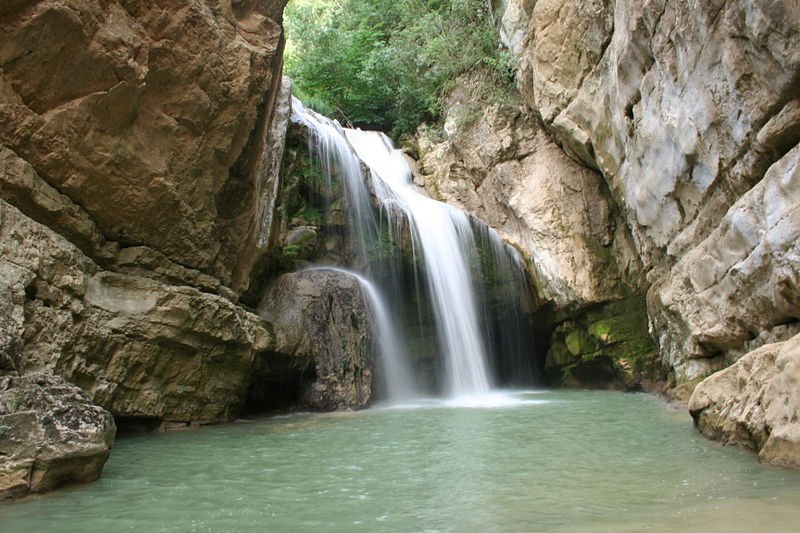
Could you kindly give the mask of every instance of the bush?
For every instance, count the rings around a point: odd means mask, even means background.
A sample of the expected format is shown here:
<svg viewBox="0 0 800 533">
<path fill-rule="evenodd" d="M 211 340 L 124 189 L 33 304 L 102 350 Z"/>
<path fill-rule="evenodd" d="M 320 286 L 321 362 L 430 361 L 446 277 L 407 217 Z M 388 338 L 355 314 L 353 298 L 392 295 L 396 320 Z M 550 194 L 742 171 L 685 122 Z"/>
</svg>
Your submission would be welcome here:
<svg viewBox="0 0 800 533">
<path fill-rule="evenodd" d="M 477 70 L 488 73 L 488 83 L 502 88 L 512 87 L 514 78 L 513 61 L 509 53 L 501 49 L 488 4 L 482 0 L 293 0 L 286 8 L 285 23 L 287 34 L 286 72 L 294 79 L 297 95 L 311 107 L 334 117 L 347 124 L 390 132 L 394 137 L 413 132 L 424 122 L 436 122 L 441 118 L 444 98 L 460 75 Z"/>
</svg>

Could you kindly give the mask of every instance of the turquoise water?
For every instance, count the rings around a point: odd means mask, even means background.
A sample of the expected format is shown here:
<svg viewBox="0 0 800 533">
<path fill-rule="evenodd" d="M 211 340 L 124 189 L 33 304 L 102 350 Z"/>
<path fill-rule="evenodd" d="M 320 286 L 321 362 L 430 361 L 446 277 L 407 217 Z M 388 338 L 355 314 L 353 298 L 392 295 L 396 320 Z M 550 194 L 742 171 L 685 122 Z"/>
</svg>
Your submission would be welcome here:
<svg viewBox="0 0 800 533">
<path fill-rule="evenodd" d="M 450 406 L 432 401 L 410 408 L 376 409 L 354 413 L 295 415 L 206 428 L 190 432 L 120 438 L 99 482 L 0 506 L 0 532 L 69 532 L 152 531 L 388 532 L 759 531 L 797 531 L 800 523 L 800 474 L 758 464 L 754 455 L 706 441 L 696 433 L 687 414 L 667 407 L 660 399 L 649 395 L 602 392 L 545 391 L 515 394 L 491 408 Z"/>
</svg>

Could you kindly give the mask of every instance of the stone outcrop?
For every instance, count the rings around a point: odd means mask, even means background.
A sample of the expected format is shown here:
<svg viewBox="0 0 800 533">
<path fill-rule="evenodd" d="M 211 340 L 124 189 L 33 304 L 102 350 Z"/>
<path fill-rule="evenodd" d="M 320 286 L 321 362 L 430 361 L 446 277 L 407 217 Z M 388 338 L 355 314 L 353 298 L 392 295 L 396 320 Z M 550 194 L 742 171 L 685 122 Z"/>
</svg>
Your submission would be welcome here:
<svg viewBox="0 0 800 533">
<path fill-rule="evenodd" d="M 260 315 L 276 325 L 276 345 L 283 356 L 292 358 L 295 372 L 300 374 L 302 382 L 299 394 L 301 403 L 314 409 L 327 410 L 365 408 L 370 402 L 372 382 L 372 341 L 369 311 L 358 278 L 344 271 L 333 269 L 313 269 L 282 275 L 266 294 L 260 308 Z"/>
<path fill-rule="evenodd" d="M 171 428 L 229 419 L 245 409 L 254 366 L 276 365 L 285 359 L 273 327 L 240 302 L 257 303 L 272 257 L 280 254 L 281 231 L 277 205 L 282 194 L 280 172 L 290 108 L 290 81 L 281 77 L 283 39 L 281 20 L 285 0 L 203 0 L 177 1 L 21 0 L 0 5 L 0 261 L 0 375 L 10 379 L 66 380 L 86 392 L 73 411 L 111 412 L 123 429 Z M 11 490 L 10 495 L 46 490 L 63 480 L 96 478 L 108 451 L 93 469 L 70 459 L 57 464 L 31 486 Z M 16 415 L 7 435 L 28 432 L 31 446 L 48 422 Z M 76 390 L 58 380 L 58 389 Z"/>
<path fill-rule="evenodd" d="M 30 493 L 45 492 L 65 483 L 93 481 L 98 478 L 110 452 L 116 429 L 112 416 L 105 410 L 92 404 L 87 396 L 79 389 L 50 374 L 36 373 L 22 377 L 0 376 L 0 496 L 0 500 L 24 496 Z"/>
<path fill-rule="evenodd" d="M 785 339 L 797 330 L 798 302 L 796 232 L 800 225 L 794 186 L 800 126 L 798 107 L 800 68 L 800 10 L 795 2 L 747 2 L 724 0 L 691 4 L 680 0 L 648 2 L 594 0 L 589 2 L 503 0 L 493 2 L 502 37 L 517 59 L 519 91 L 531 114 L 575 161 L 599 173 L 642 261 L 648 288 L 648 311 L 664 360 L 678 382 L 690 381 L 723 367 L 759 343 Z M 565 202 L 568 211 L 583 201 L 579 192 Z"/>
<path fill-rule="evenodd" d="M 103 271 L 71 243 L 48 228 L 33 221 L 11 206 L 0 200 L 0 280 L 5 295 L 0 306 L 0 320 L 4 325 L 3 351 L 9 360 L 6 366 L 21 374 L 48 370 L 85 389 L 92 400 L 117 416 L 181 422 L 225 420 L 235 413 L 243 401 L 254 354 L 271 349 L 273 337 L 266 323 L 227 299 L 186 286 L 173 286 L 140 277 Z"/>
<path fill-rule="evenodd" d="M 731 366 L 702 381 L 696 388 L 689 402 L 689 409 L 699 430 L 708 437 L 729 444 L 737 444 L 759 452 L 759 457 L 762 461 L 781 466 L 800 469 L 800 334 L 785 342 L 766 345 L 746 355 Z"/>
<path fill-rule="evenodd" d="M 519 249 L 536 271 L 538 287 L 544 299 L 551 300 L 561 309 L 576 308 L 621 297 L 626 281 L 637 276 L 639 267 L 632 247 L 600 175 L 570 159 L 535 121 L 516 107 L 491 104 L 476 118 L 471 118 L 476 98 L 473 89 L 478 83 L 464 79 L 459 88 L 451 95 L 445 127 L 446 139 L 438 142 L 432 135 L 420 135 L 419 179 L 432 195 L 459 207 L 483 220 L 498 231 L 504 239 Z"/>
<path fill-rule="evenodd" d="M 658 350 L 649 334 L 645 307 L 643 271 L 631 237 L 601 174 L 570 159 L 552 139 L 536 117 L 524 112 L 518 105 L 485 104 L 482 114 L 476 116 L 475 107 L 480 106 L 479 81 L 464 78 L 450 97 L 443 141 L 429 131 L 418 136 L 420 158 L 417 179 L 433 196 L 458 206 L 488 223 L 521 252 L 531 272 L 541 307 L 536 318 L 541 335 L 551 335 L 545 368 L 552 383 L 579 386 L 640 388 L 646 369 L 653 364 Z"/>
<path fill-rule="evenodd" d="M 287 112 L 288 90 L 281 91 L 283 32 L 280 24 L 285 0 L 235 0 L 147 1 L 50 0 L 4 2 L 0 10 L 0 140 L 3 165 L 12 170 L 13 184 L 4 188 L 3 196 L 31 217 L 57 230 L 104 267 L 108 259 L 106 245 L 110 241 L 126 246 L 147 246 L 176 264 L 212 276 L 239 293 L 246 290 L 263 255 L 274 197 L 275 162 L 280 160 L 279 114 Z"/>
</svg>

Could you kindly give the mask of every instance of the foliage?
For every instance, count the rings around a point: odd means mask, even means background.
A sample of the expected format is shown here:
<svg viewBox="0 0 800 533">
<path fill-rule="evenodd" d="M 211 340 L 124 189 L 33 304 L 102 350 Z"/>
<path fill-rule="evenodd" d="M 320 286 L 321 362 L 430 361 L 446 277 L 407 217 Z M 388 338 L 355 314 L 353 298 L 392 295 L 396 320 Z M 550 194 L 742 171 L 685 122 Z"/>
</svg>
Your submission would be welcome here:
<svg viewBox="0 0 800 533">
<path fill-rule="evenodd" d="M 501 49 L 488 2 L 481 0 L 294 0 L 287 6 L 285 20 L 288 38 L 286 57 L 286 71 L 295 80 L 296 94 L 312 108 L 335 117 L 347 124 L 390 131 L 396 136 L 415 131 L 423 122 L 434 122 L 441 118 L 444 98 L 452 88 L 457 77 L 472 72 L 486 72 L 488 85 L 508 87 L 513 84 L 514 70 L 510 53 Z"/>
</svg>

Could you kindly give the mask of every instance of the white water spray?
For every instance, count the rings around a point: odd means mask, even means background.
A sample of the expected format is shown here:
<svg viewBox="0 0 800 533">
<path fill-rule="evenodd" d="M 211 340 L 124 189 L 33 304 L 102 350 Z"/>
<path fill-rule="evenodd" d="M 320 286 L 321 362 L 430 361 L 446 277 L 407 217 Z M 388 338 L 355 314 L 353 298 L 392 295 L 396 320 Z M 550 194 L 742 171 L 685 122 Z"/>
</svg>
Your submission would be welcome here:
<svg viewBox="0 0 800 533">
<path fill-rule="evenodd" d="M 312 267 L 311 270 L 331 270 L 355 277 L 359 284 L 371 314 L 373 329 L 376 335 L 376 343 L 382 359 L 387 377 L 386 381 L 387 395 L 388 400 L 393 403 L 406 401 L 416 398 L 419 394 L 414 386 L 410 371 L 403 355 L 400 341 L 389 316 L 388 308 L 385 301 L 373 283 L 366 278 L 355 272 L 337 267 L 322 266 L 324 267 Z"/>
<path fill-rule="evenodd" d="M 378 236 L 378 226 L 362 166 L 362 161 L 370 168 L 373 192 L 380 204 L 380 209 L 389 221 L 393 239 L 397 239 L 405 224 L 410 231 L 413 254 L 419 253 L 424 261 L 427 290 L 431 300 L 437 333 L 446 368 L 448 392 L 453 397 L 487 394 L 491 388 L 484 335 L 481 328 L 481 311 L 468 260 L 478 258 L 472 225 L 466 214 L 454 208 L 431 199 L 417 191 L 412 182 L 410 168 L 401 152 L 393 148 L 390 140 L 382 133 L 343 128 L 336 122 L 305 109 L 299 100 L 293 99 L 293 120 L 307 126 L 311 133 L 312 152 L 320 159 L 323 171 L 329 179 L 336 173 L 343 182 L 352 224 L 365 252 L 369 240 Z M 397 303 L 393 302 L 391 307 L 375 305 L 376 327 L 384 329 L 378 335 L 388 346 L 382 347 L 391 401 L 399 389 L 412 390 L 408 362 L 400 352 L 403 346 L 394 330 L 391 312 Z M 365 291 L 382 301 L 374 284 L 360 275 Z"/>
<path fill-rule="evenodd" d="M 393 148 L 389 139 L 383 133 L 346 129 L 345 134 L 358 155 L 370 168 L 383 186 L 376 186 L 375 191 L 382 203 L 396 203 L 408 219 L 413 239 L 418 244 L 425 263 L 429 290 L 434 309 L 437 328 L 447 367 L 450 393 L 454 396 L 484 394 L 489 391 L 490 385 L 486 364 L 486 350 L 481 333 L 474 283 L 470 275 L 467 258 L 476 256 L 474 238 L 468 217 L 461 211 L 431 199 L 416 191 L 411 179 L 411 170 L 401 152 Z"/>
</svg>

